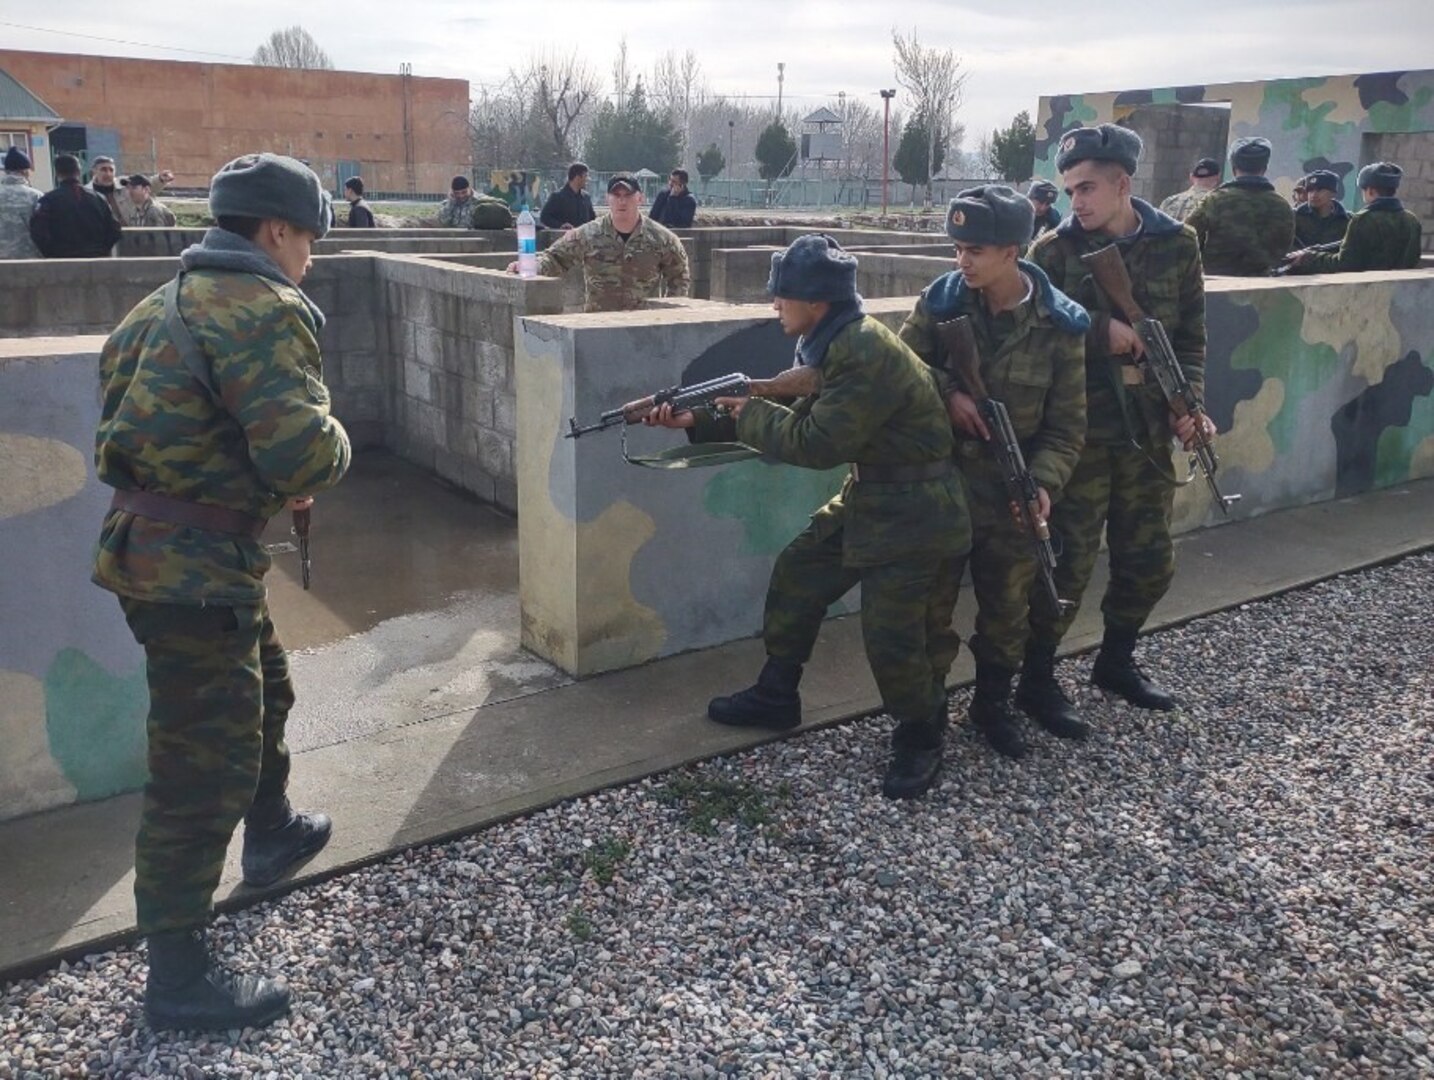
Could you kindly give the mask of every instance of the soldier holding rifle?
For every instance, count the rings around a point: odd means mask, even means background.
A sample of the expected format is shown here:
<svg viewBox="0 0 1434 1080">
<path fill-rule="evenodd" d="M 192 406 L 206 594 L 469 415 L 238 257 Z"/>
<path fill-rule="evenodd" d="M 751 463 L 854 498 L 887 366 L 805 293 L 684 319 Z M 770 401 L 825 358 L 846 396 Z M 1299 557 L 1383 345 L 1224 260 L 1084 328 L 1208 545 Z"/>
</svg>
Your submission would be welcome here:
<svg viewBox="0 0 1434 1080">
<path fill-rule="evenodd" d="M 934 369 L 957 434 L 956 456 L 972 517 L 971 575 L 978 606 L 976 632 L 969 644 L 978 669 L 969 719 L 999 753 L 1020 758 L 1027 748 L 1010 701 L 1012 680 L 1026 655 L 1030 604 L 1057 605 L 1059 598 L 1033 586 L 1037 578 L 1039 538 L 1008 510 L 1012 500 L 995 450 L 999 441 L 985 418 L 998 402 L 1036 489 L 1030 527 L 1043 532 L 1053 502 L 1074 470 L 1086 434 L 1084 336 L 1090 321 L 1085 310 L 1056 289 L 1040 268 L 1017 257 L 1031 234 L 1033 212 L 1028 200 L 1004 185 L 963 190 L 949 205 L 946 226 L 956 248 L 956 268 L 926 287 L 899 336 Z M 1088 729 L 1075 718 L 1032 708 L 1035 720 L 1060 738 L 1084 738 Z"/>
<path fill-rule="evenodd" d="M 931 370 L 879 322 L 865 315 L 856 288 L 856 260 L 827 236 L 808 234 L 774 257 L 768 286 L 785 333 L 798 337 L 798 364 L 819 369 L 822 389 L 787 406 L 752 395 L 716 399 L 731 415 L 721 420 L 663 403 L 649 413 L 647 423 L 688 429 L 696 442 L 729 437 L 789 464 L 823 470 L 851 462 L 850 473 L 840 493 L 813 515 L 810 525 L 777 557 L 763 618 L 767 660 L 754 686 L 709 703 L 709 717 L 720 724 L 786 730 L 801 723 L 799 683 L 829 605 L 860 583 L 864 644 L 885 708 L 897 721 L 883 792 L 893 799 L 923 795 L 939 774 L 947 715 L 945 679 L 960 644 L 950 624 L 959 582 L 959 559 L 970 547 L 970 523 L 953 460 L 952 428 Z"/>
<path fill-rule="evenodd" d="M 1145 676 L 1133 657 L 1137 634 L 1173 579 L 1174 557 L 1170 527 L 1175 487 L 1171 444 L 1172 434 L 1189 450 L 1215 434 L 1214 424 L 1199 409 L 1176 416 L 1160 386 L 1140 363 L 1147 350 L 1142 338 L 1095 283 L 1085 257 L 1114 243 L 1127 270 L 1140 310 L 1162 324 L 1195 400 L 1203 394 L 1205 343 L 1204 287 L 1198 242 L 1192 230 L 1131 195 L 1131 180 L 1143 147 L 1134 131 L 1104 123 L 1097 127 L 1073 129 L 1061 137 L 1056 163 L 1074 210 L 1058 229 L 1043 235 L 1032 246 L 1030 258 L 1062 290 L 1091 311 L 1092 323 L 1086 337 L 1087 430 L 1084 448 L 1050 522 L 1064 547 L 1056 578 L 1061 597 L 1079 603 L 1094 567 L 1104 526 L 1109 550 L 1110 578 L 1102 604 L 1105 632 L 1092 675 L 1093 684 L 1142 708 L 1175 709 L 1176 699 Z M 1034 603 L 1031 609 L 1031 641 L 1017 699 L 1047 720 L 1076 721 L 1079 715 L 1054 678 L 1051 658 L 1074 618 L 1075 607 L 1058 612 Z"/>
</svg>

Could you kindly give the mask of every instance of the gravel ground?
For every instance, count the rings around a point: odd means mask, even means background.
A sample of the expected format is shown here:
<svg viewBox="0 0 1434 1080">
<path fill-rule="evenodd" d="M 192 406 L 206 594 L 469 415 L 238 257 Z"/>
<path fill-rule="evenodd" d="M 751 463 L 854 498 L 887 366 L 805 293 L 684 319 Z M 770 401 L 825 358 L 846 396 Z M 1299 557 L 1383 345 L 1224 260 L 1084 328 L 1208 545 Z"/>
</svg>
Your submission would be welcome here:
<svg viewBox="0 0 1434 1080">
<path fill-rule="evenodd" d="M 575 801 L 454 843 L 421 849 L 220 921 L 214 936 L 231 964 L 284 971 L 298 992 L 294 1017 L 266 1031 L 161 1042 L 143 1026 L 139 1005 L 144 966 L 138 950 L 115 951 L 0 991 L 0 1078 L 77 1076 L 282 1077 L 483 1076 L 501 1077 L 1428 1076 L 1434 1073 L 1434 716 L 1429 613 L 1434 607 L 1434 555 L 1425 555 L 1161 633 L 1142 645 L 1147 666 L 1194 704 L 1174 717 L 1148 714 L 1081 692 L 1099 734 L 1075 749 L 1035 736 L 1036 752 L 1019 766 L 993 757 L 965 730 L 953 732 L 945 783 L 923 803 L 892 805 L 877 792 L 889 723 L 882 718 L 845 725 Z M 1066 680 L 1084 686 L 1089 658 L 1063 665 Z"/>
</svg>

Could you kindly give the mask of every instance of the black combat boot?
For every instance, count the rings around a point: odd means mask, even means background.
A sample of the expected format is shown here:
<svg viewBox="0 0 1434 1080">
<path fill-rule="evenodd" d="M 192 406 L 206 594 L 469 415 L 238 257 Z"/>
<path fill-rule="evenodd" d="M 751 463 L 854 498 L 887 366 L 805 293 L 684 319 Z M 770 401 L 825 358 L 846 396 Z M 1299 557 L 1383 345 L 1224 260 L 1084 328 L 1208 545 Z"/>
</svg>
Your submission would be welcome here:
<svg viewBox="0 0 1434 1080">
<path fill-rule="evenodd" d="M 254 805 L 246 815 L 244 841 L 241 864 L 244 884 L 254 887 L 266 887 L 275 883 L 291 868 L 321 850 L 330 838 L 332 827 L 331 819 L 323 813 L 293 811 L 287 799 L 281 796 L 279 800 Z"/>
<path fill-rule="evenodd" d="M 288 1013 L 290 1006 L 290 991 L 269 978 L 235 974 L 215 965 L 207 950 L 205 932 L 202 928 L 158 932 L 148 936 L 149 972 L 144 995 L 145 1016 L 154 1030 L 224 1030 L 263 1026 Z"/>
<path fill-rule="evenodd" d="M 709 704 L 708 715 L 714 721 L 730 726 L 766 728 L 773 730 L 789 730 L 798 726 L 801 720 L 801 701 L 797 690 L 802 674 L 803 666 L 769 656 L 754 686 L 731 695 L 714 698 Z"/>
<path fill-rule="evenodd" d="M 883 781 L 883 795 L 891 799 L 915 799 L 926 793 L 936 781 L 942 765 L 944 733 L 949 720 L 944 695 L 942 705 L 930 720 L 922 721 L 900 721 L 893 734 L 891 758 Z"/>
<path fill-rule="evenodd" d="M 1082 740 L 1088 737 L 1090 728 L 1082 719 L 1055 677 L 1055 647 L 1030 643 L 1027 648 L 1015 696 L 1016 705 L 1046 731 L 1060 738 Z"/>
<path fill-rule="evenodd" d="M 1020 728 L 1019 716 L 1012 708 L 1010 702 L 1010 685 L 1014 674 L 1011 670 L 978 662 L 975 692 L 969 710 L 969 717 L 974 727 L 983 734 L 992 748 L 1004 756 L 1014 759 L 1022 758 L 1028 749 Z"/>
<path fill-rule="evenodd" d="M 1100 650 L 1092 668 L 1091 681 L 1094 686 L 1123 698 L 1137 707 L 1162 711 L 1173 711 L 1179 704 L 1174 697 L 1147 679 L 1132 657 L 1138 631 L 1107 626 Z"/>
</svg>

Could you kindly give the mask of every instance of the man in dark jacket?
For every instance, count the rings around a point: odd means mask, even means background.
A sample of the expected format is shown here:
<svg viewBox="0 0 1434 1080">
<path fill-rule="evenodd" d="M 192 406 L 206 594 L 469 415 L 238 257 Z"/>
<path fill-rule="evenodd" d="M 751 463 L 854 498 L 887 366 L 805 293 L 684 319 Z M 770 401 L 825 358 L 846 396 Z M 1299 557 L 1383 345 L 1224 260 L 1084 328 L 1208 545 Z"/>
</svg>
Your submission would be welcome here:
<svg viewBox="0 0 1434 1080">
<path fill-rule="evenodd" d="M 589 176 L 588 166 L 581 162 L 574 162 L 569 166 L 567 183 L 548 198 L 540 214 L 540 223 L 544 228 L 566 230 L 576 228 L 595 220 L 596 216 L 591 199 L 585 192 Z"/>
<path fill-rule="evenodd" d="M 81 183 L 81 168 L 78 159 L 71 155 L 58 155 L 54 164 L 59 186 L 39 199 L 29 223 L 31 237 L 46 258 L 99 258 L 109 256 L 123 229 L 103 197 L 84 188 Z"/>
<path fill-rule="evenodd" d="M 1034 218 L 1032 229 L 1032 239 L 1047 230 L 1056 228 L 1060 224 L 1061 216 L 1054 206 L 1058 196 L 1058 190 L 1054 184 L 1047 180 L 1040 179 L 1032 182 L 1026 194 L 1027 199 L 1032 207 Z"/>
<path fill-rule="evenodd" d="M 373 213 L 364 199 L 364 184 L 361 177 L 351 177 L 344 182 L 344 195 L 350 206 L 347 226 L 351 228 L 376 228 L 376 223 Z"/>
<path fill-rule="evenodd" d="M 1391 162 L 1378 162 L 1361 168 L 1357 181 L 1365 207 L 1350 217 L 1344 238 L 1338 250 L 1331 252 L 1304 250 L 1293 255 L 1294 272 L 1305 274 L 1418 268 L 1421 256 L 1422 227 L 1418 217 L 1404 208 L 1396 193 L 1402 177 L 1402 168 Z"/>
<path fill-rule="evenodd" d="M 656 196 L 650 212 L 651 219 L 669 228 L 689 228 L 693 225 L 697 204 L 687 187 L 689 178 L 687 171 L 679 168 L 673 170 L 670 175 L 669 188 L 662 191 Z"/>
<path fill-rule="evenodd" d="M 1306 201 L 1295 209 L 1295 247 L 1299 249 L 1340 243 L 1344 238 L 1351 217 L 1337 197 L 1339 178 L 1332 170 L 1318 170 L 1305 177 Z"/>
</svg>

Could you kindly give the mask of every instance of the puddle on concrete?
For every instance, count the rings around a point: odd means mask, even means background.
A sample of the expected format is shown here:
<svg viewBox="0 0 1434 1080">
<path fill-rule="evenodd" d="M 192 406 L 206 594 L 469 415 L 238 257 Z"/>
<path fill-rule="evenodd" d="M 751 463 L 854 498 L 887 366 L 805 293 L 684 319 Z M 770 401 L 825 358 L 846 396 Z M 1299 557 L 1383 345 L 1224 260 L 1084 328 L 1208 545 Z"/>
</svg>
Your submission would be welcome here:
<svg viewBox="0 0 1434 1080">
<path fill-rule="evenodd" d="M 289 723 L 288 740 L 293 750 L 307 750 L 570 683 L 566 674 L 519 646 L 517 521 L 450 488 L 421 469 L 382 451 L 359 455 L 343 484 L 316 500 L 311 522 L 312 589 L 302 591 L 297 550 L 289 551 L 288 518 L 273 521 L 263 540 L 273 549 L 274 567 L 267 578 L 271 607 L 279 635 L 289 650 L 298 701 Z"/>
</svg>

